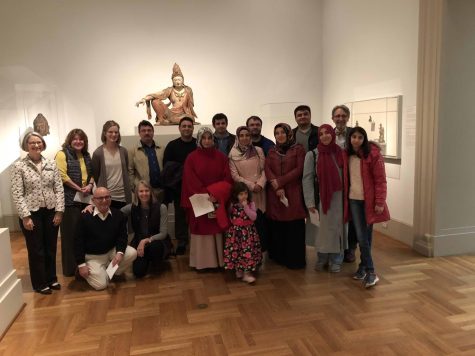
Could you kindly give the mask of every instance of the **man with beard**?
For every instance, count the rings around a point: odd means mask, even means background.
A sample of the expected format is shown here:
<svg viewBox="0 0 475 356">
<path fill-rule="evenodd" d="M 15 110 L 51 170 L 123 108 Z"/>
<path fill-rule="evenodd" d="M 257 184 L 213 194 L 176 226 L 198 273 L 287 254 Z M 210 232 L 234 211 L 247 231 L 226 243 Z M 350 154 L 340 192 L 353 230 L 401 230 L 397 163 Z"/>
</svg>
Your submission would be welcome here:
<svg viewBox="0 0 475 356">
<path fill-rule="evenodd" d="M 139 181 L 144 180 L 150 184 L 158 201 L 162 202 L 164 198 L 164 193 L 161 186 L 160 177 L 162 167 L 163 152 L 163 148 L 157 145 L 154 140 L 154 127 L 148 120 L 142 120 L 138 126 L 140 141 L 136 146 L 128 150 L 128 173 L 132 191 L 134 191 L 136 186 Z"/>
<path fill-rule="evenodd" d="M 216 148 L 227 156 L 229 153 L 235 142 L 236 137 L 232 134 L 227 131 L 228 119 L 226 115 L 222 113 L 218 113 L 213 116 L 212 120 L 212 124 L 215 131 L 213 135 Z"/>
<path fill-rule="evenodd" d="M 305 105 L 300 105 L 295 108 L 294 112 L 294 116 L 298 126 L 293 129 L 293 133 L 297 143 L 302 144 L 306 152 L 308 152 L 316 148 L 318 144 L 318 126 L 313 125 L 311 122 L 311 111 L 309 106 Z"/>
<path fill-rule="evenodd" d="M 184 162 L 189 154 L 197 148 L 196 139 L 192 136 L 194 130 L 193 121 L 190 117 L 185 117 L 180 120 L 179 127 L 180 137 L 169 142 L 166 146 L 163 159 L 164 167 L 164 171 L 162 176 L 164 185 L 167 193 L 167 201 L 173 201 L 175 212 L 174 216 L 175 220 L 175 237 L 177 241 L 176 255 L 183 255 L 186 251 L 186 247 L 189 240 L 189 231 L 185 212 L 180 204 L 182 179 Z"/>
<path fill-rule="evenodd" d="M 275 145 L 274 142 L 262 135 L 261 136 L 262 125 L 262 121 L 260 117 L 256 116 L 250 116 L 246 121 L 246 126 L 249 128 L 253 145 L 263 148 L 263 150 L 266 157 L 269 149 Z"/>
</svg>

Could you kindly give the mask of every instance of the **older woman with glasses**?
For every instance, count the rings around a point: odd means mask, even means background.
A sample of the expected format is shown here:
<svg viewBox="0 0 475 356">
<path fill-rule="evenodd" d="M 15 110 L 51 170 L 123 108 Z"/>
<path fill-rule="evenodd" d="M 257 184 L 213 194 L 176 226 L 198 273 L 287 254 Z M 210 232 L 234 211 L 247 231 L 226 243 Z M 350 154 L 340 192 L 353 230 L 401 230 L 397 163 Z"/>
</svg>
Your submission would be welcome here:
<svg viewBox="0 0 475 356">
<path fill-rule="evenodd" d="M 190 251 L 190 266 L 199 270 L 222 267 L 224 263 L 223 256 L 223 238 L 222 233 L 226 231 L 229 226 L 226 205 L 230 195 L 232 179 L 230 172 L 228 159 L 225 155 L 215 148 L 212 130 L 204 126 L 198 131 L 197 138 L 198 148 L 187 156 L 184 166 L 181 202 L 187 213 L 191 236 Z M 199 216 L 195 216 L 189 197 L 196 194 L 209 194 L 209 200 L 218 205 L 216 212 Z"/>
<path fill-rule="evenodd" d="M 11 177 L 11 187 L 13 200 L 20 218 L 20 226 L 25 237 L 27 246 L 30 275 L 32 286 L 35 291 L 42 294 L 52 294 L 52 289 L 59 290 L 61 287 L 57 280 L 56 271 L 56 255 L 58 230 L 64 210 L 64 191 L 59 171 L 54 161 L 49 160 L 42 156 L 42 151 L 46 149 L 46 144 L 42 136 L 35 132 L 29 132 L 23 138 L 21 148 L 28 153 L 26 157 L 16 162 L 13 167 Z"/>
</svg>

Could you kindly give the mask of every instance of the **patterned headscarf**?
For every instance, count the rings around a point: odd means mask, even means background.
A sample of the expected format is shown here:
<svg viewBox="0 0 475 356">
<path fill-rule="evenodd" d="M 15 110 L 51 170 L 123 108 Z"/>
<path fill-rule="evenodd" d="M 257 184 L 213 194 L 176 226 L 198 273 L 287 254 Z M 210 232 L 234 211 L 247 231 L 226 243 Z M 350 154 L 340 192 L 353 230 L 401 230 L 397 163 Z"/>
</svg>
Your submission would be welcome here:
<svg viewBox="0 0 475 356">
<path fill-rule="evenodd" d="M 236 160 L 243 160 L 251 158 L 257 155 L 257 151 L 252 143 L 252 141 L 250 141 L 248 145 L 242 145 L 239 141 L 239 135 L 241 131 L 245 130 L 249 132 L 250 132 L 248 127 L 246 126 L 241 126 L 237 128 L 236 133 L 236 137 L 235 142 L 233 148 L 234 148 L 231 152 L 231 159 Z"/>
<path fill-rule="evenodd" d="M 213 137 L 213 133 L 211 129 L 207 127 L 203 127 L 201 128 L 200 128 L 197 134 L 197 144 L 199 148 L 203 148 L 203 145 L 202 147 L 201 142 L 203 134 L 208 133 Z"/>
<path fill-rule="evenodd" d="M 274 135 L 275 137 L 275 132 L 277 128 L 282 128 L 286 134 L 287 138 L 286 142 L 282 144 L 277 143 L 277 139 L 276 142 L 276 148 L 278 152 L 282 154 L 286 154 L 287 150 L 296 143 L 296 141 L 293 132 L 291 128 L 288 124 L 284 123 L 278 123 L 274 128 Z"/>
</svg>

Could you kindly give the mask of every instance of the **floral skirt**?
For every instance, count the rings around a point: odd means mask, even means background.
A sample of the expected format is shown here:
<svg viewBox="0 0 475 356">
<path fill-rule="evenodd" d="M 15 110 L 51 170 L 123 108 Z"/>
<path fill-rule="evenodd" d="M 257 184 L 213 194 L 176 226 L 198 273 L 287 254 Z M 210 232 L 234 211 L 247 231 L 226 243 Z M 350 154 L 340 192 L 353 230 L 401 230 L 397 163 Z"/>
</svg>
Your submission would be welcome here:
<svg viewBox="0 0 475 356">
<path fill-rule="evenodd" d="M 244 271 L 244 272 L 255 271 L 257 267 L 262 261 L 262 255 L 259 236 L 253 223 L 252 225 L 246 226 L 239 226 L 235 225 L 231 226 L 225 234 L 224 255 L 224 265 L 225 269 Z"/>
</svg>

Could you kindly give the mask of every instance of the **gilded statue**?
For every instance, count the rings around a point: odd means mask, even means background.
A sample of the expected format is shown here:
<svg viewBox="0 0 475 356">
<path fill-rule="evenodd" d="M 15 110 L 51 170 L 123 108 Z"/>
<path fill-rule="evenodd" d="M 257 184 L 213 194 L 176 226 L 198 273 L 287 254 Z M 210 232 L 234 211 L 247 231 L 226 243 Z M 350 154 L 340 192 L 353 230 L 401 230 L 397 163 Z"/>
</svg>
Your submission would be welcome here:
<svg viewBox="0 0 475 356">
<path fill-rule="evenodd" d="M 157 125 L 170 125 L 179 124 L 180 119 L 187 116 L 194 120 L 197 116 L 193 108 L 194 104 L 192 88 L 184 84 L 184 77 L 179 66 L 175 63 L 173 67 L 173 72 L 171 78 L 174 85 L 156 93 L 152 93 L 147 95 L 136 103 L 137 107 L 142 104 L 146 104 L 146 110 L 149 121 L 152 117 L 151 106 L 156 114 L 155 118 Z M 162 102 L 168 98 L 168 103 Z"/>
</svg>

